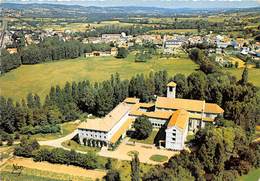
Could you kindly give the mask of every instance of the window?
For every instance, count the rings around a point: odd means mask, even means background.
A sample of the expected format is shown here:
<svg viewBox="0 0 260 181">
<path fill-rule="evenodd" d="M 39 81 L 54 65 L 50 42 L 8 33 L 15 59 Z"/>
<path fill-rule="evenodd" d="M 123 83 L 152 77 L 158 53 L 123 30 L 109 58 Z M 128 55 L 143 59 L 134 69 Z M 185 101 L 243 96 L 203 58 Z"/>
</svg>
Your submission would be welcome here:
<svg viewBox="0 0 260 181">
<path fill-rule="evenodd" d="M 174 136 L 176 136 L 176 133 L 171 134 Z"/>
<path fill-rule="evenodd" d="M 176 139 L 174 136 L 172 139 L 175 143 Z"/>
<path fill-rule="evenodd" d="M 170 92 L 172 92 L 173 91 L 173 87 L 169 87 Z"/>
</svg>

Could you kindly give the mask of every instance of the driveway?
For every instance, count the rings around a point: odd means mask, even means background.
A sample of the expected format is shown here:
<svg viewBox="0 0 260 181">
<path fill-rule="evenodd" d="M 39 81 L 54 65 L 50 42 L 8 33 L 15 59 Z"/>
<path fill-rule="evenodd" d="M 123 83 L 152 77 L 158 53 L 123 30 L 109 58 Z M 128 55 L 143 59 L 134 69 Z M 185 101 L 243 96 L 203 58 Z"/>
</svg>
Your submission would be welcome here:
<svg viewBox="0 0 260 181">
<path fill-rule="evenodd" d="M 59 148 L 68 149 L 64 147 L 63 147 L 61 143 L 65 141 L 70 140 L 77 135 L 77 130 L 76 130 L 71 133 L 61 138 L 56 139 L 52 140 L 42 141 L 38 141 L 38 142 L 41 146 L 43 145 L 55 147 Z"/>
</svg>

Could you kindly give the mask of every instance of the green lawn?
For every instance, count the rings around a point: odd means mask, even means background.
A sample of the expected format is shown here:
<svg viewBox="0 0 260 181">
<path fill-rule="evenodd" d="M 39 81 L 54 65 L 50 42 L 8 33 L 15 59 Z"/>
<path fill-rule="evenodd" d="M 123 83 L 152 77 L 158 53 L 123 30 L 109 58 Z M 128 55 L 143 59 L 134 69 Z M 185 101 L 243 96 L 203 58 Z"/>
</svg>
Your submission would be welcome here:
<svg viewBox="0 0 260 181">
<path fill-rule="evenodd" d="M 85 146 L 78 144 L 76 141 L 70 140 L 63 142 L 62 145 L 63 146 L 67 148 L 72 149 L 78 151 L 88 152 L 90 151 L 97 152 L 101 150 L 98 148 Z"/>
<path fill-rule="evenodd" d="M 170 75 L 173 75 L 177 73 L 182 73 L 187 75 L 194 71 L 198 66 L 188 58 L 180 58 L 162 59 L 154 57 L 146 63 L 134 63 L 135 56 L 131 54 L 127 59 L 117 59 L 113 57 L 105 57 L 79 58 L 71 60 L 67 60 L 34 65 L 24 65 L 10 72 L 0 76 L 0 82 L 1 88 L 0 95 L 11 97 L 15 100 L 19 100 L 22 98 L 26 97 L 29 92 L 38 93 L 42 97 L 49 93 L 50 87 L 58 84 L 62 86 L 65 85 L 66 81 L 79 81 L 87 79 L 91 81 L 101 81 L 110 78 L 111 74 L 118 72 L 122 78 L 129 78 L 138 73 L 143 73 L 147 74 L 151 71 L 167 70 Z"/>
<path fill-rule="evenodd" d="M 255 86 L 260 87 L 260 69 L 253 68 L 249 68 L 249 82 L 253 83 Z M 234 75 L 237 79 L 237 80 L 241 79 L 241 76 L 243 72 L 243 68 L 239 68 L 237 69 L 233 68 L 229 69 L 231 68 L 227 69 L 226 70 L 226 71 L 231 73 L 231 75 Z"/>
<path fill-rule="evenodd" d="M 239 181 L 259 181 L 260 177 L 260 168 L 252 170 L 248 173 L 248 174 L 243 176 L 239 178 Z"/>
<path fill-rule="evenodd" d="M 150 158 L 150 160 L 158 162 L 164 162 L 168 160 L 168 157 L 163 155 L 152 155 Z"/>
<path fill-rule="evenodd" d="M 137 142 L 147 144 L 154 144 L 154 141 L 156 136 L 158 132 L 158 130 L 153 130 L 149 137 L 143 140 L 140 140 L 131 138 L 129 141 L 134 142 L 134 141 Z"/>
<path fill-rule="evenodd" d="M 63 137 L 74 131 L 77 127 L 79 123 L 69 122 L 67 123 L 65 123 L 61 124 L 61 129 L 62 131 L 57 133 L 45 134 L 40 134 L 32 135 L 32 138 L 34 138 L 38 140 L 39 141 L 49 140 L 56 139 L 62 137 Z"/>
</svg>

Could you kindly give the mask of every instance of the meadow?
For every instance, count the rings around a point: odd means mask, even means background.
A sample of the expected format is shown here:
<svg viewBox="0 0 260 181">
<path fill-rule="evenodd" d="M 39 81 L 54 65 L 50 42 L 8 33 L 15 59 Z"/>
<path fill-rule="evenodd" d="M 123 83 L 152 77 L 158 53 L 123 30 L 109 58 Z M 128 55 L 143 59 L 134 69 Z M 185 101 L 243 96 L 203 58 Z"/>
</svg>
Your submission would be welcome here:
<svg viewBox="0 0 260 181">
<path fill-rule="evenodd" d="M 259 181 L 260 177 L 260 168 L 256 169 L 251 170 L 247 175 L 245 175 L 242 176 L 237 180 L 242 181 Z"/>
<path fill-rule="evenodd" d="M 157 56 L 154 57 L 146 63 L 138 63 L 134 62 L 135 56 L 131 54 L 125 59 L 117 59 L 113 57 L 92 57 L 86 58 L 82 57 L 75 59 L 59 61 L 33 65 L 24 65 L 10 72 L 0 76 L 0 83 L 1 87 L 0 91 L 0 95 L 13 98 L 15 100 L 20 100 L 26 97 L 29 92 L 36 93 L 43 98 L 48 94 L 51 87 L 57 85 L 64 86 L 67 80 L 70 82 L 75 81 L 90 80 L 91 82 L 102 81 L 110 78 L 111 74 L 118 72 L 123 79 L 128 79 L 139 73 L 143 73 L 146 75 L 152 71 L 167 70 L 170 76 L 180 73 L 188 75 L 199 67 L 187 57 L 183 56 L 180 58 L 160 58 Z M 249 81 L 260 88 L 260 70 L 255 68 L 249 68 Z M 244 68 L 232 69 L 229 68 L 224 70 L 228 72 L 240 79 Z"/>
<path fill-rule="evenodd" d="M 253 83 L 255 86 L 260 87 L 260 69 L 254 68 L 249 68 L 249 82 Z M 236 77 L 238 80 L 241 79 L 241 76 L 243 72 L 244 68 L 226 68 L 228 69 L 224 69 L 232 75 Z"/>
<path fill-rule="evenodd" d="M 173 76 L 177 73 L 181 73 L 188 75 L 199 67 L 187 57 L 177 58 L 168 58 L 170 59 L 155 57 L 145 63 L 138 63 L 134 62 L 135 56 L 131 54 L 125 59 L 117 59 L 113 57 L 102 57 L 80 58 L 47 63 L 34 65 L 24 65 L 1 76 L 0 81 L 1 88 L 0 95 L 10 97 L 15 100 L 19 100 L 26 97 L 29 92 L 36 93 L 40 95 L 43 99 L 49 92 L 51 86 L 56 86 L 57 84 L 61 86 L 65 85 L 66 81 L 70 82 L 75 81 L 89 80 L 93 82 L 105 80 L 110 78 L 111 74 L 118 72 L 123 79 L 130 78 L 134 75 L 141 73 L 147 74 L 152 71 L 167 70 L 169 74 Z"/>
</svg>

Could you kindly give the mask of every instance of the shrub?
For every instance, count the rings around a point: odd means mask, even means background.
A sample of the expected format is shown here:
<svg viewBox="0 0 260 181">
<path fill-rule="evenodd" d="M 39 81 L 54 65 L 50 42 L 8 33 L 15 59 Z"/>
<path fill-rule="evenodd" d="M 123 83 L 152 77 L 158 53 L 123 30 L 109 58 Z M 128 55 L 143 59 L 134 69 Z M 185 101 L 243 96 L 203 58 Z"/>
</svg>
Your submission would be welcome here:
<svg viewBox="0 0 260 181">
<path fill-rule="evenodd" d="M 119 58 L 126 58 L 128 55 L 128 50 L 125 48 L 118 48 L 118 53 L 116 57 Z"/>
<path fill-rule="evenodd" d="M 40 146 L 36 140 L 31 140 L 33 139 L 23 137 L 21 140 L 21 142 L 19 146 L 15 147 L 14 154 L 14 155 L 26 157 L 31 157 L 33 156 L 33 152 L 39 149 L 40 147 Z"/>
<path fill-rule="evenodd" d="M 56 148 L 51 150 L 45 149 L 40 149 L 35 153 L 34 157 L 34 161 L 47 161 L 51 163 L 56 163 L 72 165 L 79 166 L 88 169 L 95 169 L 99 167 L 100 166 L 97 160 L 97 156 L 94 153 L 90 152 L 86 154 L 78 153 L 73 150 L 69 151 L 60 148 Z"/>
<path fill-rule="evenodd" d="M 59 132 L 61 128 L 59 127 L 61 126 L 57 125 L 49 124 L 50 125 L 38 126 L 33 127 L 31 126 L 27 126 L 22 128 L 21 131 L 22 134 L 30 134 L 32 135 L 42 133 L 42 134 L 53 133 Z"/>
</svg>

